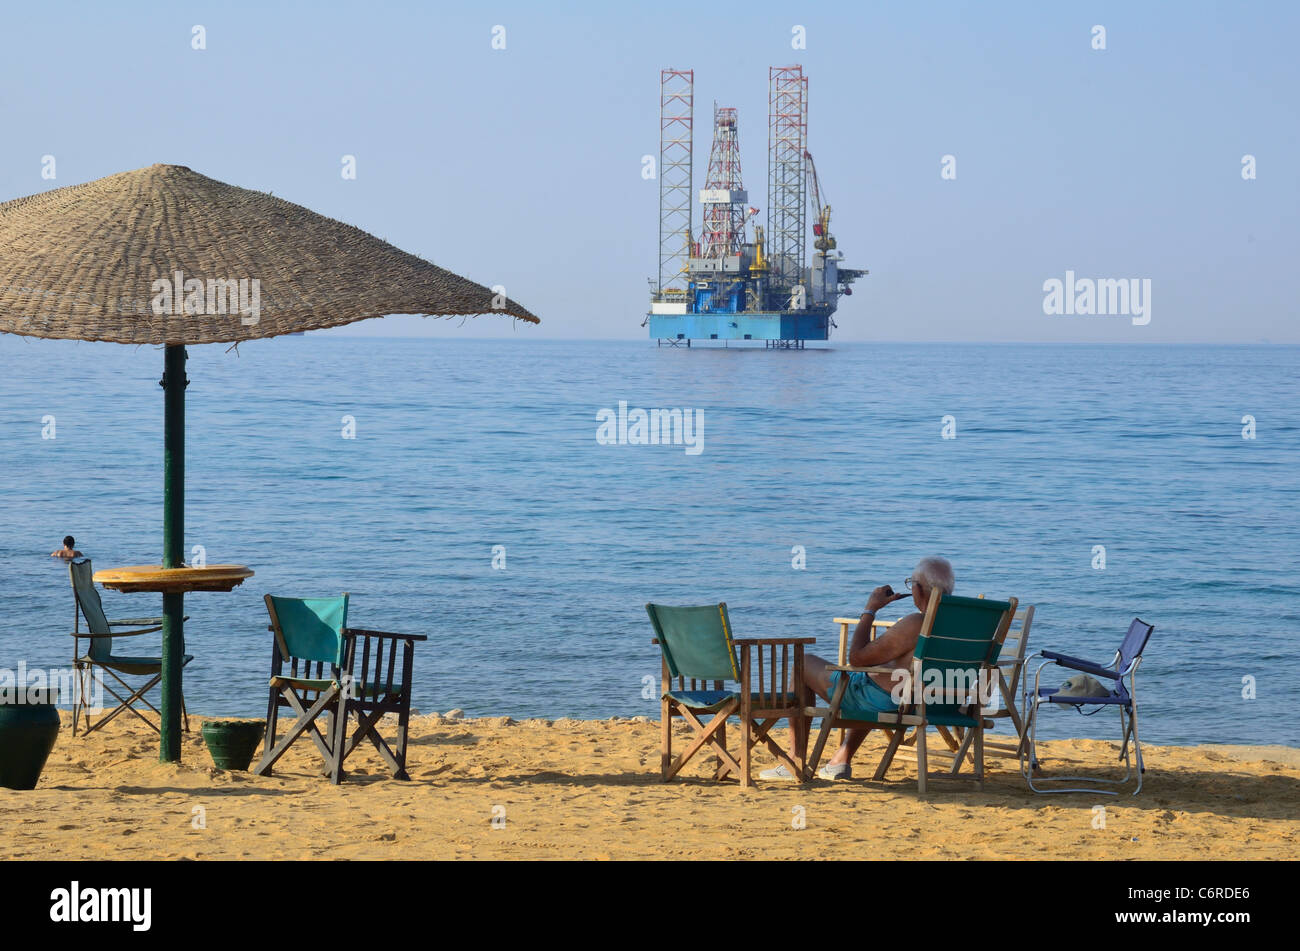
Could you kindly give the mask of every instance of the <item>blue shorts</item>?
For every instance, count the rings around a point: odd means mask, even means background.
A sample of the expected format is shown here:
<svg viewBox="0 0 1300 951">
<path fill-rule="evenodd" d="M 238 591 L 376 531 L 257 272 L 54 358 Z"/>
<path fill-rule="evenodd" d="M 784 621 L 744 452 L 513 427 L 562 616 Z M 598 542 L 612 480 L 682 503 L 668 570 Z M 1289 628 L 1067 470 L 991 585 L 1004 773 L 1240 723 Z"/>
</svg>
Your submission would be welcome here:
<svg viewBox="0 0 1300 951">
<path fill-rule="evenodd" d="M 894 712 L 898 709 L 888 691 L 878 685 L 869 675 L 859 672 L 848 674 L 849 682 L 841 704 L 842 713 L 853 711 L 872 713 Z M 834 671 L 830 683 L 832 697 L 840 679 L 846 672 Z"/>
</svg>

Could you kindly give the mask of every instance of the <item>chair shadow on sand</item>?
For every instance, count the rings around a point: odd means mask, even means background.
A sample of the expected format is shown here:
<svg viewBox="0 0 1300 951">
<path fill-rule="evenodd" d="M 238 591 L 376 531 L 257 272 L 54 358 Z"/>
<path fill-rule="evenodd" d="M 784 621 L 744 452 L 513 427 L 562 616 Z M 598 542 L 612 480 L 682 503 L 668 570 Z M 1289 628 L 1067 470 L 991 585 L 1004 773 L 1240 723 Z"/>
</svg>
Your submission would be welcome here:
<svg viewBox="0 0 1300 951">
<path fill-rule="evenodd" d="M 1018 771 L 989 771 L 985 791 L 975 790 L 958 781 L 948 784 L 936 773 L 928 799 L 917 800 L 915 777 L 899 771 L 897 778 L 881 782 L 861 781 L 841 782 L 819 781 L 800 787 L 792 783 L 759 783 L 745 797 L 801 789 L 801 795 L 859 796 L 866 811 L 879 796 L 972 807 L 989 806 L 1036 811 L 1046 807 L 1091 807 L 1099 801 L 1114 809 L 1175 810 L 1184 813 L 1208 812 L 1231 818 L 1293 818 L 1295 801 L 1300 797 L 1300 778 L 1293 775 L 1253 775 L 1240 772 L 1180 769 L 1173 773 L 1148 770 L 1148 787 L 1139 796 L 1115 799 L 1088 792 L 1062 795 L 1046 800 L 1030 791 Z M 706 775 L 679 776 L 672 784 L 664 783 L 656 772 L 617 772 L 567 773 L 551 769 L 521 769 L 492 776 L 492 781 L 509 785 L 600 786 L 675 789 L 682 787 L 716 791 L 718 795 L 739 795 L 739 784 L 714 781 Z M 413 764 L 412 783 L 433 785 L 454 784 L 482 785 L 485 777 L 452 775 L 426 779 L 417 764 Z M 1175 790 L 1162 789 L 1162 779 L 1173 777 L 1179 785 Z M 1233 786 L 1215 791 L 1218 785 L 1230 782 Z"/>
<path fill-rule="evenodd" d="M 1300 777 L 1292 772 L 1261 776 L 1238 769 L 1247 762 L 1223 761 L 1217 769 L 1180 767 L 1162 770 L 1159 747 L 1147 773 L 1147 787 L 1137 796 L 1108 797 L 1085 791 L 1044 798 L 1032 793 L 1013 759 L 998 758 L 988 771 L 986 788 L 982 793 L 960 779 L 951 779 L 933 770 L 930 802 L 976 806 L 985 805 L 1036 811 L 1046 806 L 1091 806 L 1101 801 L 1116 809 L 1177 810 L 1184 813 L 1207 812 L 1234 818 L 1290 818 L 1294 802 L 1300 798 Z M 453 758 L 426 769 L 417 755 L 409 764 L 412 786 L 479 785 L 489 781 L 511 785 L 610 787 L 671 790 L 677 787 L 715 791 L 719 795 L 737 795 L 740 788 L 736 781 L 715 781 L 705 772 L 680 775 L 667 784 L 649 761 L 642 771 L 569 772 L 549 767 L 518 766 L 491 776 L 456 774 L 470 759 Z M 915 773 L 896 768 L 884 782 L 857 780 L 846 782 L 815 781 L 804 787 L 808 795 L 862 796 L 865 810 L 878 795 L 916 799 Z M 467 752 L 482 741 L 475 735 L 435 732 L 410 737 L 411 747 L 463 747 Z M 1093 768 L 1108 762 L 1118 747 L 1109 753 L 1053 759 L 1051 772 L 1077 769 L 1082 758 Z M 379 764 L 366 762 L 363 773 L 352 773 L 356 782 L 365 784 L 388 779 Z M 794 784 L 762 782 L 751 788 L 749 796 L 802 788 Z M 884 750 L 863 747 L 864 764 Z M 282 775 L 315 775 L 292 768 Z M 1274 762 L 1264 757 L 1261 764 Z"/>
</svg>

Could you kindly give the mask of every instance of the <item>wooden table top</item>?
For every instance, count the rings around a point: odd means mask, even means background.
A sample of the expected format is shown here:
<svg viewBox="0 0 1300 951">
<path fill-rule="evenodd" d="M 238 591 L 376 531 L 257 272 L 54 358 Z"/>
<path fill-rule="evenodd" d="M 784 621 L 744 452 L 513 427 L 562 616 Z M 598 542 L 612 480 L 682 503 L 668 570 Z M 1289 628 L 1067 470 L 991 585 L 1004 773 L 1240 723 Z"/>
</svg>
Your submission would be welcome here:
<svg viewBox="0 0 1300 951">
<path fill-rule="evenodd" d="M 92 579 L 107 588 L 123 592 L 153 592 L 172 593 L 190 591 L 217 591 L 228 592 L 255 573 L 243 565 L 224 564 L 168 569 L 155 565 L 126 567 L 96 571 Z"/>
</svg>

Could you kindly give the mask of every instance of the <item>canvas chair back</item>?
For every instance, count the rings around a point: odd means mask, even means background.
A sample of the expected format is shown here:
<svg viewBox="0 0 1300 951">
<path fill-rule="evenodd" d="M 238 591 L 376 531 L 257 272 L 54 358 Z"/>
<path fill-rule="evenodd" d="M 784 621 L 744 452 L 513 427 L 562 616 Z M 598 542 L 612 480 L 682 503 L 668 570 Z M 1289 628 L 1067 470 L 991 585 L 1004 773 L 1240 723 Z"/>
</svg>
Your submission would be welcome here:
<svg viewBox="0 0 1300 951">
<path fill-rule="evenodd" d="M 1132 622 L 1118 652 L 1118 662 L 1117 669 L 1122 675 L 1126 673 L 1133 662 L 1141 656 L 1154 627 L 1143 622 L 1136 617 Z"/>
<path fill-rule="evenodd" d="M 682 677 L 705 681 L 739 681 L 741 677 L 726 603 L 686 607 L 647 604 L 646 608 L 660 644 L 664 658 L 673 677 Z"/>
<path fill-rule="evenodd" d="M 914 684 L 914 690 L 926 690 L 927 685 L 943 686 L 942 702 L 931 703 L 926 695 L 926 708 L 929 713 L 959 713 L 964 704 L 957 702 L 956 694 L 980 686 L 979 671 L 997 660 L 1017 601 L 999 601 L 990 599 L 943 595 L 936 589 L 931 596 L 922 630 L 914 652 L 914 676 L 919 674 L 919 682 Z"/>
<path fill-rule="evenodd" d="M 78 558 L 69 562 L 69 572 L 77 606 L 85 620 L 90 633 L 98 635 L 111 634 L 111 629 L 104 611 L 99 593 L 93 584 L 93 569 L 91 560 L 87 558 Z M 107 637 L 89 638 L 88 656 L 95 660 L 104 660 L 112 656 L 112 639 Z"/>
<path fill-rule="evenodd" d="M 347 623 L 348 594 L 339 597 L 306 599 L 276 597 L 268 595 L 266 599 L 272 615 L 274 633 L 282 659 L 297 659 L 328 664 L 337 669 L 343 665 L 344 638 L 343 633 Z"/>
</svg>

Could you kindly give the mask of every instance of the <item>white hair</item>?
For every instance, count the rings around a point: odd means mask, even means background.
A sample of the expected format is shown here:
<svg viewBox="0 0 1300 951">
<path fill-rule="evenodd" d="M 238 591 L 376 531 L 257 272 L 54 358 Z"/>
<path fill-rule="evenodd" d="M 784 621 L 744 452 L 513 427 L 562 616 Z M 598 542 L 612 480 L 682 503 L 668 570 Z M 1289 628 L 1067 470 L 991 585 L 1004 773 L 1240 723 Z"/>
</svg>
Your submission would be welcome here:
<svg viewBox="0 0 1300 951">
<path fill-rule="evenodd" d="M 955 577 L 951 563 L 945 558 L 934 556 L 926 556 L 919 560 L 913 572 L 913 578 L 914 582 L 918 581 L 926 588 L 927 592 L 937 587 L 945 594 L 952 594 L 955 584 Z"/>
</svg>

